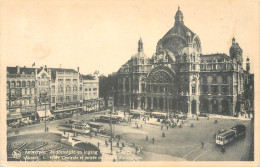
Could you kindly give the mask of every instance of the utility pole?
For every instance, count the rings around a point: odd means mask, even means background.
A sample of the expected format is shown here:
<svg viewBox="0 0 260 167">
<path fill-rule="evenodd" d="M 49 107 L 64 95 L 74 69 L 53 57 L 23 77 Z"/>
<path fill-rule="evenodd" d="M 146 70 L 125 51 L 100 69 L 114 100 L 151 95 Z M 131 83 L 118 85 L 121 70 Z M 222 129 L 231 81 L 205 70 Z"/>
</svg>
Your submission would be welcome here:
<svg viewBox="0 0 260 167">
<path fill-rule="evenodd" d="M 113 99 L 113 103 L 112 108 L 110 114 L 110 120 L 111 134 L 111 156 L 113 153 L 113 134 L 112 121 L 112 113 L 114 109 L 114 89 L 112 86 Z"/>
</svg>

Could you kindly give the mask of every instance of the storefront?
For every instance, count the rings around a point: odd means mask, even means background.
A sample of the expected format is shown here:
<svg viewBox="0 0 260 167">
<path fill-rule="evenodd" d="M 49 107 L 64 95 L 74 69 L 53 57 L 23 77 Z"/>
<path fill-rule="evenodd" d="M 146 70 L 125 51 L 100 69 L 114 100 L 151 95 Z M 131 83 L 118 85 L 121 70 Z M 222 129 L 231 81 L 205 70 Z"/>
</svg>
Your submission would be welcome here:
<svg viewBox="0 0 260 167">
<path fill-rule="evenodd" d="M 7 122 L 8 126 L 10 123 L 20 121 L 18 120 L 22 119 L 22 114 L 20 113 L 11 113 L 13 114 L 8 114 L 7 117 Z"/>
</svg>

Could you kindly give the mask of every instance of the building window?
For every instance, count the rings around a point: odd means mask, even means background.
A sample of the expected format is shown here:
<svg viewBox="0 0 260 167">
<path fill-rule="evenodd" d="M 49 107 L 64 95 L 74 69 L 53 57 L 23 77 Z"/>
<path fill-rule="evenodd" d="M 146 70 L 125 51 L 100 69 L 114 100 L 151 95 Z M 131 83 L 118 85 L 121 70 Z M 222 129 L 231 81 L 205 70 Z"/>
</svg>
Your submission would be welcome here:
<svg viewBox="0 0 260 167">
<path fill-rule="evenodd" d="M 88 88 L 85 88 L 85 91 L 88 91 Z"/>
<path fill-rule="evenodd" d="M 80 95 L 80 100 L 82 100 L 82 95 Z"/>
<path fill-rule="evenodd" d="M 58 82 L 63 82 L 63 79 L 58 79 Z"/>
<path fill-rule="evenodd" d="M 223 76 L 223 83 L 227 83 L 227 76 Z"/>
<path fill-rule="evenodd" d="M 63 86 L 61 84 L 58 88 L 58 92 L 63 92 Z"/>
<path fill-rule="evenodd" d="M 93 88 L 93 91 L 97 91 L 97 88 Z"/>
<path fill-rule="evenodd" d="M 89 88 L 89 91 L 91 91 L 91 88 Z"/>
<path fill-rule="evenodd" d="M 31 86 L 34 87 L 35 87 L 35 81 L 32 81 L 32 82 Z"/>
<path fill-rule="evenodd" d="M 77 80 L 78 79 L 74 79 L 72 80 L 76 82 Z"/>
<path fill-rule="evenodd" d="M 70 91 L 70 86 L 68 84 L 66 87 L 66 92 L 70 92 L 71 90 Z"/>
<path fill-rule="evenodd" d="M 66 79 L 66 82 L 70 82 L 72 80 L 70 79 Z"/>
<path fill-rule="evenodd" d="M 21 87 L 21 82 L 19 80 L 16 85 L 17 87 Z"/>
<path fill-rule="evenodd" d="M 73 101 L 77 101 L 78 99 L 77 95 L 74 95 L 73 97 Z"/>
<path fill-rule="evenodd" d="M 192 67 L 194 71 L 195 69 L 196 71 L 196 65 L 194 63 Z"/>
<path fill-rule="evenodd" d="M 11 87 L 15 87 L 15 81 L 12 81 L 11 83 Z"/>
<path fill-rule="evenodd" d="M 222 86 L 222 93 L 224 94 L 228 94 L 228 86 Z"/>
<path fill-rule="evenodd" d="M 71 97 L 70 96 L 66 96 L 66 102 L 70 102 L 71 101 Z"/>
<path fill-rule="evenodd" d="M 216 64 L 213 64 L 213 70 L 216 70 Z"/>
<path fill-rule="evenodd" d="M 27 95 L 27 88 L 25 88 L 25 95 Z"/>
<path fill-rule="evenodd" d="M 196 93 L 196 89 L 195 86 L 196 85 L 192 86 L 192 94 L 195 94 Z"/>
<path fill-rule="evenodd" d="M 217 94 L 218 92 L 218 86 L 214 86 L 216 85 L 212 86 L 212 92 L 213 94 Z"/>
<path fill-rule="evenodd" d="M 216 83 L 217 81 L 217 79 L 215 75 L 213 78 L 213 83 Z"/>
<path fill-rule="evenodd" d="M 206 85 L 202 85 L 202 92 L 205 94 L 209 93 L 208 92 L 208 86 Z"/>
<path fill-rule="evenodd" d="M 52 93 L 55 93 L 55 86 L 52 86 Z"/>
<path fill-rule="evenodd" d="M 27 81 L 27 85 L 25 86 L 30 87 L 30 81 Z"/>
<path fill-rule="evenodd" d="M 80 85 L 80 91 L 82 91 L 82 85 Z"/>
<path fill-rule="evenodd" d="M 55 97 L 52 97 L 52 103 L 55 103 Z"/>
<path fill-rule="evenodd" d="M 77 91 L 77 86 L 75 85 L 74 84 L 73 89 L 74 92 Z"/>
</svg>

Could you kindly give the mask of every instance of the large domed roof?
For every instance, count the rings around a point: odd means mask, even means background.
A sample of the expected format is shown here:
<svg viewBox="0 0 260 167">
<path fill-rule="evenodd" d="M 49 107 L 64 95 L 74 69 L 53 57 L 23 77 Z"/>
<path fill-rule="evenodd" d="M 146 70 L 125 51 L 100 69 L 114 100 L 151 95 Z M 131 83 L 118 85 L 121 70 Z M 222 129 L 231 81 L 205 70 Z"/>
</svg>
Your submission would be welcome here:
<svg viewBox="0 0 260 167">
<path fill-rule="evenodd" d="M 159 40 L 158 44 L 161 44 L 163 48 L 168 50 L 176 54 L 177 53 L 184 47 L 188 46 L 190 44 L 196 46 L 195 49 L 196 47 L 197 51 L 201 52 L 201 47 L 199 37 L 192 31 L 187 27 L 184 25 L 183 18 L 183 14 L 179 7 L 178 8 L 178 9 L 175 16 L 175 22 L 173 27 Z"/>
</svg>

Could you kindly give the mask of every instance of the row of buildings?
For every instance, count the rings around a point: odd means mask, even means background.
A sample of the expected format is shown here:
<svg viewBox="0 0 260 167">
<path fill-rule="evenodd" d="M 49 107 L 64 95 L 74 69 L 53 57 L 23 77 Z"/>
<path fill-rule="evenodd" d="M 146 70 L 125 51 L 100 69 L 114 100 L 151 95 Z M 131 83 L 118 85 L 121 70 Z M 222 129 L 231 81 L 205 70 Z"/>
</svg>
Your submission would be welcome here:
<svg viewBox="0 0 260 167">
<path fill-rule="evenodd" d="M 176 13 L 174 26 L 158 41 L 155 54 L 151 57 L 146 56 L 144 52 L 142 38 L 138 42 L 138 52 L 134 55 L 124 64 L 121 67 L 116 74 L 115 93 L 115 104 L 118 106 L 128 106 L 133 109 L 140 109 L 156 111 L 165 111 L 182 112 L 190 114 L 196 114 L 200 112 L 228 115 L 236 115 L 247 110 L 253 110 L 254 102 L 254 75 L 250 73 L 250 60 L 246 57 L 246 69 L 243 68 L 243 51 L 234 38 L 232 40 L 229 55 L 224 53 L 208 54 L 202 54 L 201 42 L 199 36 L 184 25 L 183 14 L 179 7 Z"/>
<path fill-rule="evenodd" d="M 15 121 L 22 118 L 26 119 L 33 120 L 47 116 L 48 117 L 56 117 L 61 118 L 75 113 L 92 111 L 101 109 L 104 105 L 103 99 L 99 98 L 99 80 L 97 74 L 93 75 L 81 75 L 78 67 L 78 70 L 61 68 L 47 68 L 47 66 L 39 68 L 32 68 L 16 66 L 17 67 L 7 67 L 7 94 L 6 98 L 7 114 L 7 122 Z"/>
</svg>

